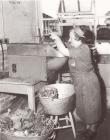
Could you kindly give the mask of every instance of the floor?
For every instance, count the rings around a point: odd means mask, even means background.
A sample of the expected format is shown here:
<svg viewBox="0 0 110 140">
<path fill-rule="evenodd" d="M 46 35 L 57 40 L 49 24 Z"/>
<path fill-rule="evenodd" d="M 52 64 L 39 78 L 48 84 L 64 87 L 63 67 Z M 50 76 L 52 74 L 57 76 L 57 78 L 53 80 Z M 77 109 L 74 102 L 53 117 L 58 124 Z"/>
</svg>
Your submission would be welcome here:
<svg viewBox="0 0 110 140">
<path fill-rule="evenodd" d="M 98 130 L 98 132 L 96 136 L 93 140 L 110 140 L 110 110 L 108 110 L 106 117 L 102 124 L 100 126 Z M 74 140 L 72 132 L 72 130 L 70 129 L 66 130 L 60 130 L 58 133 L 57 139 L 55 140 Z"/>
<path fill-rule="evenodd" d="M 101 124 L 98 130 L 97 136 L 92 140 L 110 140 L 110 110 L 109 108 L 106 114 L 106 116 L 104 120 Z M 56 140 L 74 140 L 73 134 L 71 128 L 67 129 L 61 130 L 58 130 Z M 10 107 L 12 110 L 13 111 L 15 111 L 18 107 L 21 108 L 25 106 L 27 106 L 27 97 L 25 96 L 17 96 L 16 100 L 15 98 Z M 8 108 L 8 106 L 6 110 L 6 107 L 4 111 L 2 111 L 2 113 L 6 112 L 6 111 Z M 41 110 L 40 106 L 39 108 L 38 106 L 38 111 Z M 37 99 L 36 102 L 37 103 L 38 103 Z M 4 140 L 3 138 L 2 140 Z M 37 107 L 37 104 L 36 105 Z"/>
</svg>

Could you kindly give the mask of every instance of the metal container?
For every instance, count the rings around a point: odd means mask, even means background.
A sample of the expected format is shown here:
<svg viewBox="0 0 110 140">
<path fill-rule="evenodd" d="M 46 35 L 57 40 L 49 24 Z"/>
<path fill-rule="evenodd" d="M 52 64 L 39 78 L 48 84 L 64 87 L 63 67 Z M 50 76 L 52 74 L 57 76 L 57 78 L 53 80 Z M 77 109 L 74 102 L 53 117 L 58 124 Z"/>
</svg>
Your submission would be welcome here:
<svg viewBox="0 0 110 140">
<path fill-rule="evenodd" d="M 47 114 L 56 115 L 60 115 L 65 114 L 74 109 L 75 105 L 75 95 L 74 86 L 72 84 L 68 84 L 61 83 L 57 84 L 54 84 L 48 85 L 42 88 L 50 87 L 55 88 L 58 90 L 58 99 L 55 99 L 44 97 L 41 96 L 39 92 L 39 97 L 40 101 L 43 106 L 45 111 L 46 111 Z"/>
<path fill-rule="evenodd" d="M 52 77 L 53 71 L 55 72 L 62 68 L 65 63 L 67 62 L 68 58 L 63 56 L 60 52 L 56 50 L 47 44 L 20 44 L 14 43 L 16 44 L 8 44 L 8 48 L 7 52 L 8 56 L 8 60 L 9 76 L 10 77 L 25 79 L 30 79 L 30 78 L 37 81 L 47 81 L 47 79 L 50 81 L 49 79 L 53 79 L 53 75 Z"/>
<path fill-rule="evenodd" d="M 1 139 L 0 140 L 47 140 L 48 136 L 49 137 L 53 130 L 48 133 L 48 134 L 40 136 L 16 136 L 8 134 L 2 133 L 0 133 L 0 137 Z"/>
</svg>

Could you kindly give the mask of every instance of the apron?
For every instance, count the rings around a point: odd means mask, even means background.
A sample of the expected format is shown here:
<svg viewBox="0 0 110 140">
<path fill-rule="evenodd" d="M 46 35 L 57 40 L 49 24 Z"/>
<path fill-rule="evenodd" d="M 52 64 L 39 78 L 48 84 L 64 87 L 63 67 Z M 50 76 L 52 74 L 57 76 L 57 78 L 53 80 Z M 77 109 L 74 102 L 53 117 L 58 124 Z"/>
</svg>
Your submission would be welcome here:
<svg viewBox="0 0 110 140">
<path fill-rule="evenodd" d="M 81 46 L 77 48 L 69 47 L 70 56 L 69 61 L 69 66 L 70 72 L 75 89 L 76 97 L 76 112 L 79 117 L 86 123 L 91 124 L 98 122 L 101 116 L 101 101 L 100 90 L 100 86 L 99 81 L 94 71 L 94 69 L 92 63 L 91 57 L 90 50 L 87 45 L 83 44 Z"/>
</svg>

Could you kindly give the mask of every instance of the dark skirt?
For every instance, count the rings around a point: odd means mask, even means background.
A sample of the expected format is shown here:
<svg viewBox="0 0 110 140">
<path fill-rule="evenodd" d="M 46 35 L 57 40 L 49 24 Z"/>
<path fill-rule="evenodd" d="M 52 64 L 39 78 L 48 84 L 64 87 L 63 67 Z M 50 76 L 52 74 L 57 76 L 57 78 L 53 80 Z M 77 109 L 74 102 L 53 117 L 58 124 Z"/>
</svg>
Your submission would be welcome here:
<svg viewBox="0 0 110 140">
<path fill-rule="evenodd" d="M 99 81 L 96 75 L 92 70 L 91 72 L 89 72 L 77 73 L 73 80 L 74 82 L 75 89 L 76 95 L 76 111 L 78 116 L 86 123 L 91 124 L 95 123 L 99 121 L 101 117 L 101 103 L 100 86 Z"/>
</svg>

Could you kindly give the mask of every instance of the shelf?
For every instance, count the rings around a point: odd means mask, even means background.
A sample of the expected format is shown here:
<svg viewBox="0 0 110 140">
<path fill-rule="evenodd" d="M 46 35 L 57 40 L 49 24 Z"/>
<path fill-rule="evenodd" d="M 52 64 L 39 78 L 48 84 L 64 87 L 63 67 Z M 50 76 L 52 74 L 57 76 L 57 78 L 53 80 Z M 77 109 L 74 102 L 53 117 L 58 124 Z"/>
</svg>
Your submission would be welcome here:
<svg viewBox="0 0 110 140">
<path fill-rule="evenodd" d="M 103 54 L 99 55 L 99 63 L 102 64 L 110 64 L 110 54 Z"/>
<path fill-rule="evenodd" d="M 110 43 L 110 40 L 97 40 L 96 39 L 97 43 L 101 44 L 102 43 Z"/>
</svg>

